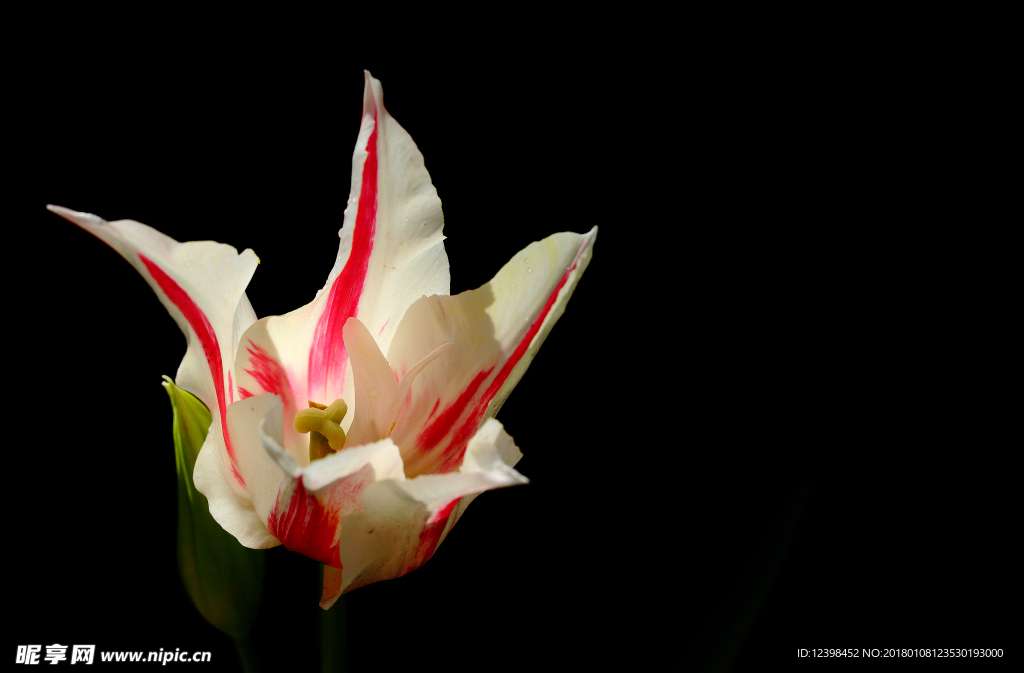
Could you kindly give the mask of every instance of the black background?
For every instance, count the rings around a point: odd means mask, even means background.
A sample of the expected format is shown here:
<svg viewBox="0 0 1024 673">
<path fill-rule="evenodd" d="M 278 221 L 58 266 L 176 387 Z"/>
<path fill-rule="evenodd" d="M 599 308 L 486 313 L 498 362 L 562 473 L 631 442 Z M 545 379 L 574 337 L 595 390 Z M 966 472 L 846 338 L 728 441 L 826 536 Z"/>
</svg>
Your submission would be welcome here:
<svg viewBox="0 0 1024 673">
<path fill-rule="evenodd" d="M 1008 269 L 986 261 L 986 249 L 921 205 L 914 162 L 935 149 L 913 130 L 925 90 L 891 85 L 875 64 L 767 43 L 731 50 L 656 52 L 617 43 L 556 47 L 550 37 L 486 50 L 478 43 L 441 58 L 432 39 L 347 50 L 345 37 L 309 18 L 293 23 L 81 33 L 71 17 L 32 31 L 11 63 L 8 104 L 17 116 L 8 136 L 7 244 L 8 506 L 9 627 L 5 657 L 19 644 L 95 643 L 99 650 L 211 650 L 217 669 L 235 667 L 232 643 L 198 617 L 182 587 L 175 564 L 176 493 L 169 403 L 158 377 L 175 374 L 185 341 L 141 278 L 108 247 L 44 209 L 47 203 L 148 224 L 179 240 L 209 239 L 255 250 L 262 261 L 247 292 L 259 317 L 283 313 L 310 302 L 335 260 L 366 68 L 383 82 L 386 108 L 416 139 L 443 203 L 453 294 L 485 283 L 518 249 L 555 231 L 600 229 L 592 261 L 558 325 L 498 417 L 526 456 L 518 467 L 532 483 L 479 497 L 428 565 L 403 578 L 366 587 L 344 597 L 353 670 L 431 665 L 504 669 L 538 664 L 760 670 L 765 664 L 816 670 L 838 662 L 797 657 L 798 648 L 1000 648 L 1014 656 L 1010 610 L 1019 604 L 1012 552 L 1010 443 L 999 429 L 1010 402 L 994 392 L 1006 365 L 997 308 L 983 288 L 1001 285 Z M 317 668 L 317 565 L 280 548 L 268 551 L 268 584 L 257 628 L 265 662 Z M 859 660 L 844 667 L 910 664 Z"/>
</svg>

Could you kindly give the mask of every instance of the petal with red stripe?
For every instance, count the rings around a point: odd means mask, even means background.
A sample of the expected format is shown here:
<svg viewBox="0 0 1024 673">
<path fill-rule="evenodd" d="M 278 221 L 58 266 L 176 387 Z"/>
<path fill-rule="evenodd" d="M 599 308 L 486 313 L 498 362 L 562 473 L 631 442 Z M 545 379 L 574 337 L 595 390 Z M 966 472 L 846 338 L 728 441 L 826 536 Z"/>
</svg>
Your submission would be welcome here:
<svg viewBox="0 0 1024 673">
<path fill-rule="evenodd" d="M 288 548 L 335 568 L 342 568 L 340 541 L 343 517 L 362 509 L 364 491 L 382 479 L 404 479 L 401 460 L 396 446 L 387 438 L 377 442 L 347 449 L 316 461 L 293 476 L 282 470 L 284 475 L 270 509 L 266 513 L 266 528 Z M 277 453 L 279 449 L 270 435 L 264 435 L 263 439 L 269 454 Z M 257 509 L 263 512 L 262 502 L 257 502 Z"/>
<path fill-rule="evenodd" d="M 284 316 L 266 318 L 256 323 L 246 334 L 235 369 L 239 387 L 254 395 L 266 392 L 281 394 L 286 389 L 300 409 L 308 399 L 328 404 L 334 399 L 353 400 L 352 369 L 344 339 L 344 325 L 349 318 L 358 317 L 385 353 L 406 309 L 421 296 L 449 292 L 448 260 L 443 245 L 441 205 L 417 147 L 407 132 L 385 111 L 380 83 L 366 72 L 362 122 L 352 163 L 352 181 L 337 260 L 324 286 L 313 302 Z M 286 416 L 297 411 L 284 394 Z M 303 440 L 286 432 L 287 446 Z M 346 429 L 351 425 L 351 413 L 343 422 Z M 277 381 L 287 381 L 287 386 L 273 387 Z M 278 377 L 271 369 L 284 373 Z"/>
<path fill-rule="evenodd" d="M 181 243 L 144 224 L 129 220 L 108 222 L 94 215 L 72 211 L 58 206 L 48 206 L 51 210 L 97 236 L 125 258 L 145 279 L 186 336 L 188 346 L 175 378 L 177 386 L 196 395 L 212 412 L 212 424 L 196 464 L 195 482 L 199 491 L 212 480 L 223 480 L 225 487 L 219 489 L 220 506 L 211 501 L 211 511 L 222 511 L 224 516 L 251 525 L 257 522 L 240 473 L 231 437 L 223 422 L 227 408 L 236 398 L 230 369 L 241 334 L 257 319 L 244 291 L 259 261 L 251 249 L 239 253 L 232 246 L 208 241 Z"/>
<path fill-rule="evenodd" d="M 415 380 L 391 436 L 401 449 L 408 476 L 452 472 L 460 467 L 467 443 L 486 419 L 493 417 L 525 371 L 558 318 L 589 261 L 596 236 L 596 228 L 586 235 L 560 233 L 531 244 L 512 258 L 486 286 L 454 296 L 423 297 L 407 311 L 387 354 L 391 365 L 400 375 L 424 354 L 445 341 L 455 344 Z"/>
<path fill-rule="evenodd" d="M 467 457 L 474 456 L 460 472 L 442 475 L 425 475 L 412 479 L 395 478 L 377 481 L 362 493 L 362 508 L 343 517 L 339 545 L 343 570 L 341 582 L 334 575 L 330 586 L 325 582 L 322 607 L 329 607 L 340 594 L 370 583 L 401 576 L 423 565 L 433 554 L 473 498 L 484 491 L 528 482 L 512 467 L 521 455 L 499 422 L 493 419 L 484 424 L 468 444 Z"/>
</svg>

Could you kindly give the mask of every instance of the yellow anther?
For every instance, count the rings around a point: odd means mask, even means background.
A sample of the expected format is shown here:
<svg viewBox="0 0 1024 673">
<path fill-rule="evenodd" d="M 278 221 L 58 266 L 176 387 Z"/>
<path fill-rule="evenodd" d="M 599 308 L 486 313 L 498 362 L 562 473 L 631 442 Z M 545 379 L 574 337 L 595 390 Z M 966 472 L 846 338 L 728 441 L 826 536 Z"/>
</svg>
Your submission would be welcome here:
<svg viewBox="0 0 1024 673">
<path fill-rule="evenodd" d="M 343 400 L 337 399 L 329 407 L 309 400 L 309 408 L 298 411 L 293 419 L 293 428 L 299 433 L 310 433 L 310 445 L 309 449 L 311 462 L 341 450 L 344 446 L 346 437 L 340 425 L 347 411 L 347 405 Z"/>
</svg>

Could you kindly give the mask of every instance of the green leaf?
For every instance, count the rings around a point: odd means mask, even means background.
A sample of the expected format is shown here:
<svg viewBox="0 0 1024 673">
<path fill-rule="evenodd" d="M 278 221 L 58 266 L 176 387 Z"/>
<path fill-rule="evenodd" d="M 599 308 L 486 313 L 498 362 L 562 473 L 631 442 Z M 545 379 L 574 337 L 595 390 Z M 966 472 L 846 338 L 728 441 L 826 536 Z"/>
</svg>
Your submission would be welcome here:
<svg viewBox="0 0 1024 673">
<path fill-rule="evenodd" d="M 193 603 L 208 622 L 237 640 L 243 640 L 248 633 L 257 614 L 262 590 L 266 552 L 245 548 L 210 516 L 207 499 L 194 488 L 193 477 L 195 462 L 211 423 L 211 414 L 202 402 L 189 393 L 178 388 L 166 375 L 163 384 L 169 395 L 173 410 L 173 433 L 177 466 L 179 514 L 178 529 L 178 565 L 185 586 Z"/>
</svg>

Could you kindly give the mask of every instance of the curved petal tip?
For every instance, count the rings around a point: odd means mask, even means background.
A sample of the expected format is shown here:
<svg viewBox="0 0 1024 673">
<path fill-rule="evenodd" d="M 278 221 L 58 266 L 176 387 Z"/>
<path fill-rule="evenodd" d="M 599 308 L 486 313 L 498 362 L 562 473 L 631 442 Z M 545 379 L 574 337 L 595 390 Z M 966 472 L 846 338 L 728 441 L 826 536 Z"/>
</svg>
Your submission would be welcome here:
<svg viewBox="0 0 1024 673">
<path fill-rule="evenodd" d="M 378 108 L 383 108 L 383 101 L 382 88 L 379 80 L 376 80 L 368 70 L 364 70 L 364 85 L 363 116 L 370 114 L 376 119 Z"/>
<path fill-rule="evenodd" d="M 80 226 L 105 224 L 105 220 L 93 214 L 75 211 L 64 207 L 49 204 L 45 207 L 50 211 Z"/>
</svg>

